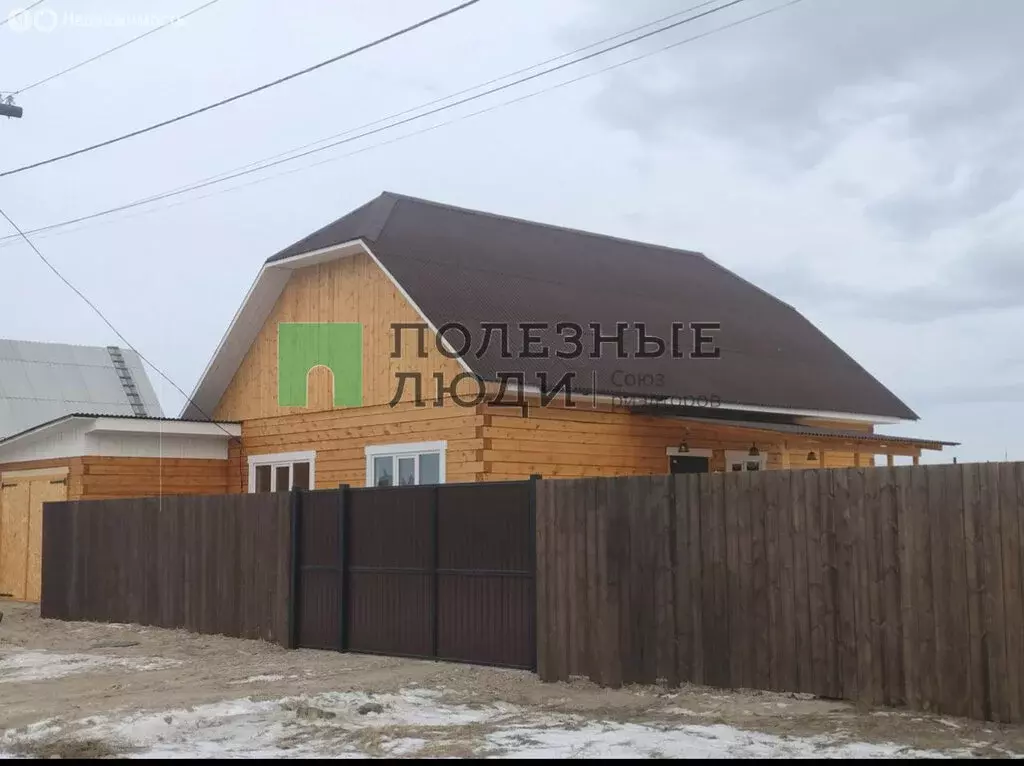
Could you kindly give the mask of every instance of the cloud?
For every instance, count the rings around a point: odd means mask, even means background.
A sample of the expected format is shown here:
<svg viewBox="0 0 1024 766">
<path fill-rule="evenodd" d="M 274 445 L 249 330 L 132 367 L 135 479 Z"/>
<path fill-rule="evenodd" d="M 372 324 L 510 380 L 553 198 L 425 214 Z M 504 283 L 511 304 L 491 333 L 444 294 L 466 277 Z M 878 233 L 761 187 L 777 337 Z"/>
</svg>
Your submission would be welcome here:
<svg viewBox="0 0 1024 766">
<path fill-rule="evenodd" d="M 805 0 L 796 6 L 649 59 L 645 65 L 622 68 L 609 78 L 594 104 L 598 116 L 617 128 L 632 131 L 651 141 L 671 142 L 681 129 L 697 129 L 732 141 L 748 153 L 750 163 L 780 173 L 799 173 L 824 161 L 852 130 L 883 119 L 892 127 L 890 140 L 904 142 L 928 166 L 900 187 L 866 203 L 867 216 L 907 238 L 922 238 L 935 230 L 982 214 L 1011 198 L 1024 179 L 1024 104 L 1016 96 L 1024 69 L 1018 34 L 1024 23 L 1024 5 L 1014 0 L 900 0 Z M 618 30 L 639 19 L 652 20 L 674 5 L 663 2 L 623 4 L 600 0 L 592 5 L 596 14 Z M 772 6 L 771 2 L 757 0 L 717 13 L 650 42 L 650 49 Z"/>
<path fill-rule="evenodd" d="M 980 245 L 948 266 L 921 274 L 921 281 L 915 284 L 890 288 L 873 284 L 850 284 L 834 280 L 823 274 L 798 265 L 788 265 L 778 268 L 766 266 L 751 271 L 752 280 L 798 306 L 819 306 L 850 316 L 863 316 L 905 324 L 920 324 L 977 314 L 1024 309 L 1024 246 L 986 243 Z"/>
</svg>

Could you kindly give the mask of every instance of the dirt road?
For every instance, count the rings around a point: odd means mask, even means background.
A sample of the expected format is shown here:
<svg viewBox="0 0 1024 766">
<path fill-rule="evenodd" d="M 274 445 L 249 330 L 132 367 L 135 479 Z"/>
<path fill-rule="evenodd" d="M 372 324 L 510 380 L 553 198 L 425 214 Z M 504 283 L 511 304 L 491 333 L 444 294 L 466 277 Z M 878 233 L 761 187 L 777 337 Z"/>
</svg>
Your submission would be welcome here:
<svg viewBox="0 0 1024 766">
<path fill-rule="evenodd" d="M 543 684 L 526 672 L 307 650 L 288 651 L 263 643 L 143 627 L 40 620 L 35 606 L 0 601 L 0 756 L 316 756 L 475 755 L 508 757 L 667 756 L 951 756 L 1024 754 L 1024 728 L 889 711 L 860 711 L 844 703 L 757 692 L 729 692 L 693 686 L 671 691 L 653 688 L 601 689 L 587 682 Z"/>
</svg>

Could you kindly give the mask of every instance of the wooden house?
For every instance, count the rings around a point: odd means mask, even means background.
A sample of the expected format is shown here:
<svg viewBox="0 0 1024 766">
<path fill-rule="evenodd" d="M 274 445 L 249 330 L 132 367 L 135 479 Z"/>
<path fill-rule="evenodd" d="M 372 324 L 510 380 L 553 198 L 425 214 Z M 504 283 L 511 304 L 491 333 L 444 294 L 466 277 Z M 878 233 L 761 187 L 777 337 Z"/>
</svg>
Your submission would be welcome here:
<svg viewBox="0 0 1024 766">
<path fill-rule="evenodd" d="M 386 193 L 268 259 L 195 389 L 184 416 L 242 423 L 242 439 L 232 443 L 228 485 L 240 491 L 279 489 L 284 481 L 314 485 L 519 479 L 535 474 L 560 477 L 867 465 L 879 455 L 917 460 L 923 449 L 941 450 L 944 442 L 876 434 L 876 426 L 918 419 L 914 412 L 792 308 L 702 255 L 483 213 Z M 279 361 L 285 353 L 280 327 L 294 324 L 355 323 L 363 330 L 360 406 L 335 406 L 333 382 L 340 370 L 311 364 L 305 406 L 281 402 Z M 627 356 L 636 349 L 639 331 L 667 342 L 662 355 L 621 357 L 615 342 L 602 343 L 595 354 L 595 335 L 613 336 L 622 324 Z M 541 406 L 542 379 L 549 393 L 566 374 L 573 374 L 572 407 L 561 394 Z M 505 402 L 521 393 L 532 405 L 527 412 L 495 403 L 504 381 Z M 575 324 L 581 328 L 582 354 L 570 356 Z M 478 386 L 484 386 L 488 398 L 476 404 Z M 695 337 L 702 356 L 692 358 Z"/>
<path fill-rule="evenodd" d="M 950 442 L 879 434 L 875 427 L 917 420 L 916 414 L 794 309 L 701 254 L 551 226 L 385 193 L 266 260 L 178 420 L 69 414 L 0 440 L 4 522 L 20 529 L 18 564 L 0 548 L 1 594 L 20 578 L 19 597 L 38 596 L 39 525 L 8 520 L 33 517 L 42 501 L 168 494 L 273 491 L 294 488 L 475 481 L 716 471 L 741 471 L 870 465 L 879 457 L 917 461 L 923 450 L 940 450 Z"/>
</svg>

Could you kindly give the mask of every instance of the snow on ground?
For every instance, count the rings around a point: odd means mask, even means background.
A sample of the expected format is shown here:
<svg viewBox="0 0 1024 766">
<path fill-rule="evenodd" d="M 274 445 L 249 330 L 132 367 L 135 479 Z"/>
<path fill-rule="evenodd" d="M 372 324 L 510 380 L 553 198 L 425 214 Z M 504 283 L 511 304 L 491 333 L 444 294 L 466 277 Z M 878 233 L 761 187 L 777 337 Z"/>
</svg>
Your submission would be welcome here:
<svg viewBox="0 0 1024 766">
<path fill-rule="evenodd" d="M 671 725 L 597 721 L 577 715 L 542 712 L 501 703 L 484 706 L 446 704 L 440 691 L 408 689 L 396 694 L 334 693 L 276 699 L 247 698 L 179 710 L 94 717 L 69 723 L 52 720 L 0 734 L 0 755 L 45 753 L 54 743 L 99 742 L 130 758 L 241 757 L 336 757 L 462 755 L 539 758 L 724 757 L 863 757 L 870 758 L 950 756 L 958 753 L 915 750 L 897 745 L 848 742 L 828 737 L 782 737 L 720 725 Z"/>
<path fill-rule="evenodd" d="M 100 655 L 59 653 L 43 651 L 19 651 L 10 653 L 0 653 L 0 683 L 11 682 L 27 682 L 61 678 L 69 675 L 110 668 L 136 671 L 159 670 L 179 665 L 179 661 L 153 658 L 131 658 Z"/>
</svg>

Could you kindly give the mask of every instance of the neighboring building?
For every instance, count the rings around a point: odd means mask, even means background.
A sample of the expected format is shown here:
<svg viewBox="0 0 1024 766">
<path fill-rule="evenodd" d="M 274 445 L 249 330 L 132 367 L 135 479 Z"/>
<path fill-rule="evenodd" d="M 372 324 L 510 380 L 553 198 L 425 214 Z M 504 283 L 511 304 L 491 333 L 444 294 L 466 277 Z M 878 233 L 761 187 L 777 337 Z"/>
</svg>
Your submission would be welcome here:
<svg viewBox="0 0 1024 766">
<path fill-rule="evenodd" d="M 44 502 L 91 497 L 134 496 L 160 493 L 221 492 L 226 490 L 224 463 L 228 451 L 222 429 L 209 423 L 191 424 L 162 419 L 163 412 L 136 352 L 115 347 L 90 347 L 0 339 L 0 595 L 36 601 L 39 596 L 42 547 L 42 506 Z"/>
<path fill-rule="evenodd" d="M 163 413 L 140 359 L 134 351 L 112 347 L 95 347 L 0 339 L 0 439 L 75 412 L 115 415 L 163 417 Z"/>
<path fill-rule="evenodd" d="M 571 477 L 870 465 L 878 455 L 917 461 L 922 450 L 941 450 L 948 442 L 881 435 L 874 427 L 918 419 L 914 412 L 792 308 L 700 254 L 497 216 L 386 193 L 267 260 L 194 391 L 181 420 L 163 420 L 135 356 L 123 353 L 148 417 L 106 417 L 142 413 L 124 405 L 98 355 L 87 365 L 64 364 L 78 382 L 70 389 L 36 387 L 32 377 L 9 397 L 43 401 L 22 431 L 0 441 L 1 512 L 6 531 L 0 549 L 0 592 L 37 599 L 42 501 L 168 494 L 260 491 L 350 485 L 525 479 L 531 475 Z M 664 356 L 620 359 L 611 343 L 599 344 L 604 353 L 593 358 L 593 322 L 605 336 L 625 322 L 626 351 L 634 351 L 641 322 L 647 336 L 671 340 L 675 322 L 720 322 L 720 330 L 699 330 L 721 349 L 720 359 L 695 359 Z M 573 373 L 573 408 L 559 397 L 540 407 L 543 375 L 551 387 Z M 557 323 L 578 323 L 584 354 L 567 359 L 556 352 L 571 349 Z M 532 402 L 528 414 L 492 401 L 518 375 L 523 385 L 505 389 Z M 462 331 L 443 333 L 448 345 L 436 344 L 436 332 L 456 322 L 470 335 L 470 352 L 458 355 Z M 395 327 L 424 327 L 424 352 L 417 348 L 415 329 L 406 330 L 397 356 Z M 436 379 L 457 390 L 432 401 Z M 495 325 L 510 325 L 507 357 Z M 95 376 L 98 394 L 75 406 Z M 520 323 L 537 323 L 526 345 Z M 483 385 L 487 400 L 464 406 Z M 423 387 L 420 402 L 410 381 L 417 375 Z M 9 434 L 18 408 L 0 424 Z M 679 334 L 689 352 L 692 327 Z M 30 376 L 40 363 L 15 367 Z M 704 397 L 720 406 L 694 406 Z M 491 344 L 479 353 L 489 327 Z M 50 423 L 37 415 L 50 406 Z"/>
</svg>

